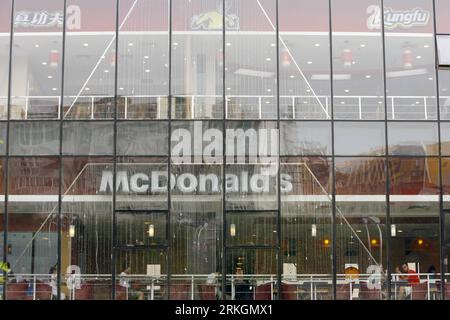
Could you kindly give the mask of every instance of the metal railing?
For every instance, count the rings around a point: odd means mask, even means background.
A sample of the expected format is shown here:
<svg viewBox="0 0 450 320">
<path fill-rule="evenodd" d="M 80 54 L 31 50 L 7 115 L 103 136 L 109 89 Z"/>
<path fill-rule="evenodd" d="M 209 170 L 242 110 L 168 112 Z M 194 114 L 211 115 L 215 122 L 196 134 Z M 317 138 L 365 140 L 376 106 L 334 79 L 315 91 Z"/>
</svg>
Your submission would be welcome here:
<svg viewBox="0 0 450 320">
<path fill-rule="evenodd" d="M 278 298 L 290 300 L 316 300 L 332 298 L 332 274 L 310 274 L 282 275 L 281 292 L 277 292 L 276 274 L 244 275 L 234 275 L 226 275 L 226 298 L 230 300 L 272 300 Z M 173 274 L 171 278 L 171 288 L 170 299 L 185 300 L 215 300 L 221 297 L 221 283 L 222 277 L 218 274 Z M 337 299 L 344 300 L 362 300 L 387 299 L 386 274 L 337 274 Z M 440 274 L 422 273 L 414 274 L 392 274 L 391 287 L 394 300 L 429 300 L 440 299 Z M 116 285 L 116 300 L 129 300 L 133 299 L 144 300 L 166 299 L 167 275 L 118 275 Z M 6 285 L 9 299 L 26 300 L 48 300 L 55 299 L 56 293 L 56 277 L 48 274 L 16 274 L 7 276 Z M 69 300 L 109 299 L 111 287 L 111 274 L 105 274 L 68 274 L 62 276 L 62 298 Z M 407 277 L 415 277 L 419 280 L 415 283 L 407 281 Z M 446 277 L 450 276 L 447 272 Z"/>
<path fill-rule="evenodd" d="M 228 95 L 225 100 L 226 118 L 231 119 L 251 118 L 256 119 L 275 119 L 277 115 L 275 103 L 277 97 L 273 95 Z M 124 95 L 118 97 L 118 119 L 168 119 L 168 97 L 160 95 Z M 294 95 L 280 95 L 280 118 L 285 119 L 331 119 L 330 110 L 330 96 Z M 222 95 L 175 95 L 173 99 L 172 119 L 201 119 L 206 118 L 217 119 L 222 117 Z M 383 96 L 346 96 L 334 96 L 334 105 L 335 119 L 362 120 L 384 120 Z M 12 96 L 11 101 L 11 119 L 33 120 L 46 119 L 60 119 L 61 111 L 58 107 L 60 103 L 61 96 Z M 388 96 L 388 119 L 395 120 L 428 120 L 436 118 L 436 96 Z M 64 96 L 65 105 L 76 99 L 72 107 L 64 106 L 64 118 L 68 120 L 75 119 L 113 119 L 114 96 L 101 95 L 79 96 Z M 0 118 L 6 118 L 7 97 L 0 95 Z M 440 105 L 450 110 L 450 96 L 440 96 Z"/>
</svg>

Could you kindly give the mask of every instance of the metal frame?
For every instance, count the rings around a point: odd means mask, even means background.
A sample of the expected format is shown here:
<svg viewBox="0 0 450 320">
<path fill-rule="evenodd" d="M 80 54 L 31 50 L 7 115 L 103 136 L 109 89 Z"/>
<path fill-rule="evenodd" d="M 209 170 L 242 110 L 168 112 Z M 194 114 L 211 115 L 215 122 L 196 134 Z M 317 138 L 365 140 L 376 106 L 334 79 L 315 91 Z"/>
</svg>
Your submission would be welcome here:
<svg viewBox="0 0 450 320">
<path fill-rule="evenodd" d="M 3 222 L 3 262 L 7 257 L 7 252 L 9 217 L 9 178 L 10 160 L 20 158 L 51 158 L 59 160 L 59 186 L 57 220 L 57 271 L 58 298 L 61 297 L 62 272 L 61 268 L 63 201 L 62 189 L 63 177 L 63 159 L 68 158 L 100 158 L 109 157 L 113 159 L 113 186 L 117 184 L 117 172 L 118 158 L 126 156 L 137 158 L 153 157 L 156 155 L 119 155 L 117 149 L 118 131 L 118 122 L 168 122 L 168 154 L 157 156 L 166 158 L 168 175 L 170 178 L 172 165 L 171 152 L 171 142 L 172 122 L 212 121 L 223 124 L 222 189 L 221 199 L 222 207 L 222 266 L 222 299 L 226 299 L 227 263 L 227 254 L 229 250 L 240 249 L 246 250 L 257 249 L 270 249 L 277 253 L 277 279 L 278 299 L 281 299 L 283 257 L 281 250 L 282 231 L 281 186 L 280 181 L 282 157 L 307 157 L 330 158 L 332 171 L 331 213 L 332 259 L 332 297 L 336 300 L 337 274 L 337 236 L 336 223 L 337 219 L 336 186 L 336 158 L 376 158 L 385 160 L 386 190 L 386 223 L 387 289 L 388 299 L 392 299 L 391 278 L 392 273 L 391 256 L 391 190 L 389 159 L 398 158 L 438 159 L 439 167 L 439 220 L 441 284 L 445 281 L 444 263 L 445 247 L 445 218 L 442 169 L 442 133 L 441 124 L 450 122 L 441 118 L 439 82 L 439 70 L 449 66 L 439 66 L 438 57 L 436 18 L 436 0 L 429 0 L 433 7 L 433 30 L 436 88 L 437 119 L 403 120 L 389 119 L 387 87 L 386 44 L 384 19 L 381 19 L 381 26 L 383 74 L 383 96 L 373 98 L 383 99 L 384 107 L 384 119 L 373 120 L 369 119 L 336 119 L 334 112 L 334 99 L 339 97 L 334 95 L 334 82 L 330 76 L 330 86 L 329 109 L 331 114 L 329 119 L 289 119 L 281 117 L 280 108 L 280 66 L 279 0 L 271 0 L 275 6 L 276 22 L 274 33 L 276 37 L 276 97 L 277 114 L 276 118 L 228 119 L 227 109 L 226 78 L 226 16 L 222 15 L 221 45 L 222 49 L 222 118 L 172 118 L 173 98 L 179 96 L 172 93 L 172 72 L 173 0 L 167 0 L 168 8 L 168 118 L 145 119 L 118 119 L 119 99 L 123 98 L 118 91 L 120 24 L 120 0 L 113 0 L 116 6 L 115 15 L 114 45 L 115 49 L 114 84 L 114 117 L 110 119 L 66 119 L 63 115 L 65 94 L 64 96 L 66 53 L 66 28 L 67 0 L 59 0 L 64 5 L 62 39 L 61 88 L 58 106 L 60 116 L 56 119 L 39 120 L 11 119 L 13 62 L 14 58 L 14 28 L 15 0 L 10 0 L 11 4 L 8 68 L 7 118 L 0 121 L 6 123 L 6 149 L 4 159 L 4 184 L 5 194 Z M 251 211 L 276 213 L 276 226 L 277 230 L 276 245 L 235 245 L 231 246 L 227 244 L 227 214 L 235 210 L 226 210 L 226 142 L 225 135 L 227 124 L 235 122 L 276 122 L 279 131 L 283 122 L 325 122 L 331 125 L 331 154 L 325 155 L 314 154 L 292 155 L 281 155 L 281 134 L 278 135 L 277 210 L 246 210 Z M 64 124 L 69 122 L 110 122 L 113 126 L 113 154 L 83 155 L 63 154 L 63 144 Z M 357 123 L 376 122 L 384 125 L 385 135 L 384 140 L 385 155 L 335 155 L 335 123 L 353 122 Z M 59 153 L 52 155 L 11 155 L 11 141 L 10 134 L 11 122 L 54 122 L 59 124 Z M 437 123 L 438 145 L 438 155 L 390 155 L 389 150 L 389 123 Z M 164 250 L 167 266 L 167 298 L 170 298 L 171 268 L 171 212 L 172 208 L 171 179 L 168 178 L 167 210 L 161 210 L 167 213 L 167 245 L 145 246 L 136 246 L 130 250 Z M 112 193 L 111 256 L 111 298 L 115 300 L 116 294 L 115 286 L 116 278 L 116 250 L 131 249 L 117 244 L 116 233 L 117 227 L 116 214 L 125 210 L 116 210 L 117 190 L 113 187 Z M 330 74 L 334 74 L 333 61 L 333 0 L 328 0 L 328 33 Z M 7 300 L 7 286 L 3 285 L 3 298 Z M 445 287 L 441 286 L 441 298 L 445 299 Z M 222 0 L 222 11 L 226 12 L 226 0 Z M 383 13 L 385 0 L 378 0 Z M 151 212 L 158 211 L 149 209 L 144 211 Z"/>
</svg>

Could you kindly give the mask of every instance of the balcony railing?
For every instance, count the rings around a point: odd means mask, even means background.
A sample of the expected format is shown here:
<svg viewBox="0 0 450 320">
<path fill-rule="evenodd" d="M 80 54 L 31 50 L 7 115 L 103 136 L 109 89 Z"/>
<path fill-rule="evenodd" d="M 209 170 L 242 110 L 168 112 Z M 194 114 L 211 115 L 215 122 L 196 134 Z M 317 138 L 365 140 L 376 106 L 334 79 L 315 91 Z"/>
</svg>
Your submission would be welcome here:
<svg viewBox="0 0 450 320">
<path fill-rule="evenodd" d="M 282 275 L 281 292 L 278 292 L 277 279 L 276 274 L 261 274 L 257 275 L 227 275 L 225 287 L 227 300 L 272 300 L 280 297 L 286 300 L 327 300 L 332 299 L 332 274 L 308 274 Z M 217 274 L 172 274 L 170 288 L 170 299 L 185 300 L 214 300 L 221 297 L 222 283 L 222 277 Z M 387 277 L 382 274 L 337 274 L 337 300 L 372 300 L 387 299 Z M 440 274 L 422 273 L 414 274 L 391 274 L 391 299 L 398 300 L 435 300 L 440 299 Z M 167 299 L 167 275 L 116 275 L 116 299 L 120 300 L 141 299 L 146 300 Z M 55 299 L 56 289 L 56 277 L 46 274 L 16 274 L 8 276 L 6 282 L 8 299 L 27 300 L 46 300 Z M 64 299 L 75 300 L 109 299 L 112 288 L 110 274 L 91 275 L 87 274 L 62 275 L 61 295 Z M 402 277 L 414 276 L 419 278 L 419 283 L 411 283 L 404 279 L 398 279 Z M 449 299 L 450 289 L 445 281 L 446 298 Z M 447 272 L 444 277 L 450 276 Z"/>
<path fill-rule="evenodd" d="M 225 102 L 225 111 L 227 119 L 277 119 L 276 96 L 272 95 L 253 96 L 249 95 L 228 95 Z M 280 100 L 280 119 L 331 119 L 331 98 L 327 96 L 295 95 L 281 95 Z M 172 119 L 222 119 L 222 95 L 177 95 L 172 97 Z M 64 119 L 85 119 L 89 120 L 114 119 L 114 96 L 100 95 L 90 96 L 64 96 Z M 137 95 L 129 96 L 118 96 L 118 119 L 168 119 L 168 97 L 159 95 Z M 335 119 L 360 120 L 384 120 L 384 96 L 347 96 L 334 96 Z M 387 96 L 387 104 L 388 120 L 429 120 L 436 119 L 436 96 Z M 59 106 L 61 102 L 61 96 L 12 96 L 11 101 L 11 113 L 10 118 L 19 120 L 60 119 L 61 113 Z M 450 96 L 440 96 L 441 113 L 444 113 L 443 119 L 450 118 Z M 6 119 L 7 96 L 0 96 L 0 119 Z"/>
</svg>

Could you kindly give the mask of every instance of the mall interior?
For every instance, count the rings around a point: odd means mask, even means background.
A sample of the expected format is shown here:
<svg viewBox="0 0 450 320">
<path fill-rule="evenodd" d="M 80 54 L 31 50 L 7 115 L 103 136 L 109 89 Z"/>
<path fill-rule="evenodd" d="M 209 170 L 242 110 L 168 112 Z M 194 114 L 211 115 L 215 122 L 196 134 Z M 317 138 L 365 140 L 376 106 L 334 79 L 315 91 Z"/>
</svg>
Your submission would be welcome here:
<svg viewBox="0 0 450 320">
<path fill-rule="evenodd" d="M 7 300 L 450 300 L 450 1 L 439 0 L 1 0 L 0 5 L 0 233 L 0 297 Z"/>
</svg>

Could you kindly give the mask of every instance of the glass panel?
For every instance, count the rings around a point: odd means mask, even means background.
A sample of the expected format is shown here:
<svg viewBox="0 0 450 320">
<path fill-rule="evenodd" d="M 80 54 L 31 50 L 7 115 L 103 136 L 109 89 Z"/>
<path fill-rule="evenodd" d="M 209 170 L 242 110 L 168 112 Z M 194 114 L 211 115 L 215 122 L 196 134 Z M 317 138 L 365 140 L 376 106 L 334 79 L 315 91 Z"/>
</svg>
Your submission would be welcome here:
<svg viewBox="0 0 450 320">
<path fill-rule="evenodd" d="M 276 286 L 277 260 L 276 251 L 269 249 L 236 249 L 232 250 L 227 250 L 226 259 L 226 266 L 227 276 L 225 296 L 227 300 L 270 300 L 275 299 L 274 290 Z M 285 298 L 296 294 L 296 289 L 283 283 L 281 296 Z"/>
<path fill-rule="evenodd" d="M 59 154 L 59 122 L 12 122 L 10 125 L 10 155 L 55 155 Z"/>
<path fill-rule="evenodd" d="M 4 31 L 6 36 L 0 37 L 0 77 L 1 81 L 0 90 L 0 119 L 6 119 L 7 117 L 8 90 L 9 64 L 10 36 L 9 38 L 10 31 L 11 13 L 12 1 L 8 0 L 9 1 L 4 1 L 1 5 L 0 15 L 1 15 L 0 19 L 4 24 Z"/>
<path fill-rule="evenodd" d="M 386 12 L 384 19 L 386 34 L 385 40 L 386 56 L 386 78 L 388 106 L 388 118 L 400 120 L 437 120 L 437 113 L 434 40 L 433 29 L 433 8 L 431 0 L 386 0 L 384 4 Z M 411 19 L 407 18 L 412 15 Z"/>
<path fill-rule="evenodd" d="M 10 119 L 58 119 L 61 90 L 62 58 L 62 17 L 64 1 L 58 0 L 47 2 L 36 8 L 35 1 L 25 0 L 14 1 L 15 18 L 14 31 L 16 35 L 20 33 L 24 35 L 13 37 L 14 46 L 12 64 L 11 100 Z M 36 37 L 29 36 L 36 33 L 40 36 Z"/>
<path fill-rule="evenodd" d="M 58 158 L 39 157 L 29 157 L 25 158 L 9 158 L 9 168 L 8 229 L 7 260 L 15 274 L 10 276 L 17 281 L 8 283 L 7 292 L 12 292 L 10 299 L 17 299 L 21 300 L 30 299 L 50 300 L 55 298 L 57 289 L 56 285 L 57 243 L 57 225 L 59 178 L 59 163 Z M 35 290 L 27 290 L 28 286 L 25 281 L 32 283 Z"/>
<path fill-rule="evenodd" d="M 439 69 L 439 78 L 440 104 L 441 120 L 450 120 L 450 70 L 441 69 L 440 71 Z"/>
<path fill-rule="evenodd" d="M 61 290 L 66 293 L 67 297 L 76 300 L 106 300 L 111 298 L 111 271 L 112 211 L 111 194 L 102 192 L 101 188 L 104 172 L 112 169 L 112 158 L 74 157 L 64 157 L 62 165 L 62 227 L 61 240 L 62 282 Z"/>
<path fill-rule="evenodd" d="M 403 122 L 401 123 L 388 123 L 389 145 L 389 153 L 392 155 L 438 155 L 438 138 L 437 123 L 409 123 Z"/>
<path fill-rule="evenodd" d="M 166 227 L 168 222 L 166 212 L 152 212 L 150 211 L 146 212 L 127 211 L 116 214 L 116 222 L 117 226 L 116 231 L 117 246 L 127 246 L 131 247 L 136 246 L 143 246 L 162 245 L 167 244 L 167 233 Z"/>
<path fill-rule="evenodd" d="M 63 110 L 64 118 L 68 120 L 75 119 L 101 119 L 114 117 L 114 81 L 116 61 L 115 42 L 116 0 L 101 0 L 93 2 L 82 0 L 67 0 L 67 10 L 72 18 L 67 25 L 65 51 L 65 73 Z M 119 98 L 118 105 L 124 104 L 124 100 Z M 99 18 L 97 12 L 101 12 L 101 24 Z"/>
<path fill-rule="evenodd" d="M 385 154 L 385 127 L 384 123 L 368 122 L 361 123 L 353 122 L 335 122 L 335 151 L 336 155 L 367 155 L 376 156 Z"/>
<path fill-rule="evenodd" d="M 113 123 L 109 122 L 80 122 L 64 122 L 63 127 L 63 154 L 68 155 L 111 155 L 113 151 Z"/>
<path fill-rule="evenodd" d="M 276 221 L 277 217 L 276 212 L 229 212 L 226 217 L 227 221 L 227 244 L 231 246 L 236 245 L 269 245 L 276 246 Z"/>
<path fill-rule="evenodd" d="M 139 155 L 164 156 L 168 155 L 167 144 L 168 146 L 168 126 L 167 122 L 128 122 L 117 122 L 117 155 L 126 155 L 130 156 Z"/>
<path fill-rule="evenodd" d="M 178 121 L 172 123 L 171 177 L 172 181 L 171 200 L 171 233 L 170 237 L 172 285 L 176 295 L 170 298 L 210 300 L 222 299 L 221 281 L 223 254 L 223 242 L 222 238 L 223 226 L 222 192 L 223 156 L 223 123 L 216 121 Z"/>
<path fill-rule="evenodd" d="M 280 68 L 279 72 L 280 90 L 280 119 L 327 119 L 332 118 L 329 111 L 330 99 L 330 92 L 329 25 L 329 9 L 327 0 L 322 0 L 311 2 L 307 0 L 278 0 L 280 54 L 279 58 Z"/>
<path fill-rule="evenodd" d="M 173 9 L 172 64 L 172 93 L 174 97 L 172 104 L 172 118 L 223 118 L 222 108 L 223 82 L 222 17 L 223 1 L 192 0 L 188 2 L 181 0 L 174 0 L 172 4 Z M 234 23 L 235 15 L 229 17 L 230 23 Z"/>
<path fill-rule="evenodd" d="M 126 0 L 120 2 L 121 27 L 119 33 L 119 55 L 118 88 L 122 103 L 118 111 L 118 118 L 133 119 L 156 119 L 167 118 L 168 106 L 168 81 L 169 70 L 168 65 L 169 61 L 168 46 L 168 0 L 156 0 L 142 1 Z"/>
<path fill-rule="evenodd" d="M 124 157 L 117 157 L 117 185 L 116 210 L 166 210 L 168 207 L 167 201 L 168 197 L 167 189 L 168 190 L 167 158 L 147 157 L 132 158 Z M 97 169 L 102 179 L 98 185 L 101 193 L 112 194 L 112 185 L 113 183 L 112 166 L 102 167 Z"/>
<path fill-rule="evenodd" d="M 325 158 L 297 158 L 282 158 L 281 173 L 281 250 L 283 265 L 282 275 L 283 287 L 282 299 L 291 300 L 299 299 L 304 300 L 325 300 L 332 299 L 332 274 L 331 229 L 332 223 L 331 182 L 331 159 Z"/>
<path fill-rule="evenodd" d="M 295 122 L 287 121 L 285 122 L 281 122 L 281 127 L 280 131 L 281 137 L 280 141 L 281 143 L 281 155 L 285 156 L 304 155 L 327 155 L 331 154 L 331 123 L 327 122 Z"/>
<path fill-rule="evenodd" d="M 276 22 L 276 4 L 274 0 L 257 1 L 235 0 L 225 0 L 230 22 L 226 25 L 225 76 L 227 118 L 240 119 L 273 119 L 277 117 L 276 81 L 277 77 L 276 34 L 275 30 Z M 241 22 L 238 17 L 244 17 Z"/>
<path fill-rule="evenodd" d="M 436 17 L 437 29 L 437 33 L 450 33 L 450 26 L 447 14 L 450 10 L 450 3 L 446 0 L 435 0 Z"/>
<path fill-rule="evenodd" d="M 162 300 L 167 299 L 167 256 L 166 252 L 162 250 L 138 249 L 134 250 L 118 250 L 116 253 L 116 295 L 115 300 Z M 179 294 L 173 286 L 171 288 L 171 298 L 180 299 Z M 182 294 L 188 294 L 184 287 L 180 287 Z"/>
<path fill-rule="evenodd" d="M 356 120 L 371 119 L 384 119 L 384 105 L 382 99 L 384 95 L 383 76 L 383 52 L 381 27 L 371 24 L 371 19 L 366 16 L 376 10 L 380 10 L 380 0 L 340 0 L 332 2 L 333 55 L 335 56 L 333 60 L 334 114 L 335 119 L 352 119 Z M 356 20 L 368 20 L 367 24 L 353 22 L 349 24 L 349 19 Z M 370 36 L 366 33 L 370 28 Z"/>
<path fill-rule="evenodd" d="M 336 158 L 336 229 L 337 289 L 337 300 L 379 300 L 387 298 L 386 275 L 384 267 L 387 259 L 386 252 L 386 195 L 385 162 L 383 158 Z"/>
<path fill-rule="evenodd" d="M 438 53 L 439 65 L 446 66 L 450 66 L 450 35 L 441 35 L 437 37 Z"/>
</svg>

